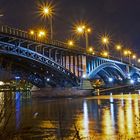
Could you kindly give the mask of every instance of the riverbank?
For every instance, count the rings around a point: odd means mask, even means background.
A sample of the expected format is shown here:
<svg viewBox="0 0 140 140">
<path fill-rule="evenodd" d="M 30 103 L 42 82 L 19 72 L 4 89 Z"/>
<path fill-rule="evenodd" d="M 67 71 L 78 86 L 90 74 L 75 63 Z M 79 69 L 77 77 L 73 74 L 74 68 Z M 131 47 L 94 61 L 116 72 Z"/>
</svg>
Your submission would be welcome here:
<svg viewBox="0 0 140 140">
<path fill-rule="evenodd" d="M 67 98 L 71 97 L 69 98 L 87 97 L 91 97 L 101 95 L 108 95 L 112 94 L 112 91 L 114 95 L 122 92 L 124 94 L 129 94 L 127 93 L 132 92 L 136 90 L 137 88 L 131 85 L 131 86 L 129 85 L 125 85 L 127 86 L 122 86 L 104 89 L 96 90 L 91 89 L 87 90 L 86 88 L 86 90 L 77 88 L 48 88 L 32 90 L 31 93 L 32 97 L 35 98 Z"/>
<path fill-rule="evenodd" d="M 32 91 L 31 94 L 32 92 L 32 97 L 37 98 L 44 98 L 42 97 L 51 98 L 62 98 L 77 97 L 85 97 L 92 96 L 92 94 L 93 90 L 86 90 L 75 88 L 43 88 L 45 89 L 40 89 Z"/>
</svg>

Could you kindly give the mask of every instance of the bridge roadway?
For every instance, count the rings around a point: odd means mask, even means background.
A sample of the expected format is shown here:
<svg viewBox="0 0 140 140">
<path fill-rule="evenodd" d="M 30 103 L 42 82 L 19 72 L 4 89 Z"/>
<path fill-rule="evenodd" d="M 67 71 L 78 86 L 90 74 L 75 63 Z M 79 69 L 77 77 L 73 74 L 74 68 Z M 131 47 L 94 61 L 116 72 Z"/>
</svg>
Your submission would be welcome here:
<svg viewBox="0 0 140 140">
<path fill-rule="evenodd" d="M 80 47 L 74 46 L 75 47 L 70 47 L 65 43 L 59 41 L 53 40 L 49 40 L 42 38 L 38 38 L 37 35 L 31 35 L 27 32 L 17 29 L 12 28 L 7 26 L 2 26 L 1 24 L 0 29 L 0 55 L 1 69 L 5 71 L 10 71 L 10 76 L 4 80 L 9 80 L 17 78 L 17 77 L 21 79 L 26 80 L 39 87 L 44 87 L 48 85 L 66 87 L 79 86 L 81 82 L 84 79 L 91 81 L 97 78 L 102 79 L 106 85 L 113 84 L 123 84 L 128 80 L 133 83 L 140 83 L 140 69 L 132 64 L 125 62 L 121 62 L 116 58 L 110 56 L 110 59 L 105 58 L 101 57 L 99 52 L 96 52 L 96 55 L 92 55 L 85 49 Z"/>
</svg>

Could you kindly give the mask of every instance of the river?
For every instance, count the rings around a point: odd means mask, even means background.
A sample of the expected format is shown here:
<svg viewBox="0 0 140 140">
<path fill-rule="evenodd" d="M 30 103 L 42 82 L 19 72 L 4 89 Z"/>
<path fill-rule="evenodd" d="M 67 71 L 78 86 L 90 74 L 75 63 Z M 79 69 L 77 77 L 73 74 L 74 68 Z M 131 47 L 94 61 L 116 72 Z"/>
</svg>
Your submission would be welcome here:
<svg viewBox="0 0 140 140">
<path fill-rule="evenodd" d="M 1 135 L 7 139 L 13 138 L 26 140 L 30 139 L 37 140 L 70 140 L 74 139 L 97 140 L 104 140 L 131 139 L 129 138 L 139 139 L 140 127 L 140 120 L 139 116 L 140 108 L 140 96 L 138 91 L 126 94 L 118 93 L 118 95 L 113 95 L 113 94 L 105 96 L 90 97 L 84 98 L 51 99 L 43 98 L 32 98 L 30 94 L 17 92 L 15 93 L 0 93 L 1 114 L 5 114 L 0 119 Z"/>
</svg>

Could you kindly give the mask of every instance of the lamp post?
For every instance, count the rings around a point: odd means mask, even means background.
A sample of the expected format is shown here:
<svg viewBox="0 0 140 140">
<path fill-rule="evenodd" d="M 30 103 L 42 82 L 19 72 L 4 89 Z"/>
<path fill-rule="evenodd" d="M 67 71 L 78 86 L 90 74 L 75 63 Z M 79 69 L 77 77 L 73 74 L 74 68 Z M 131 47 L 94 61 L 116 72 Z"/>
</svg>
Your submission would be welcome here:
<svg viewBox="0 0 140 140">
<path fill-rule="evenodd" d="M 128 58 L 129 65 L 131 65 L 131 56 L 132 52 L 129 50 L 124 50 L 124 55 L 129 57 Z"/>
<path fill-rule="evenodd" d="M 137 56 L 134 54 L 133 53 L 132 58 L 134 61 L 134 66 L 136 64 L 136 60 Z"/>
<path fill-rule="evenodd" d="M 120 45 L 116 45 L 116 50 L 120 52 L 120 57 L 121 63 L 123 61 L 122 58 L 122 53 L 121 49 L 122 51 L 122 46 Z"/>
<path fill-rule="evenodd" d="M 52 41 L 53 37 L 53 20 L 52 22 L 53 18 L 52 19 L 53 12 L 53 8 L 50 6 L 45 6 L 44 8 L 43 6 L 42 13 L 45 17 L 48 17 L 50 24 L 50 36 L 52 37 L 50 37 Z"/>
<path fill-rule="evenodd" d="M 74 46 L 74 41 L 72 40 L 68 40 L 67 45 L 71 47 Z"/>
<path fill-rule="evenodd" d="M 103 51 L 102 54 L 103 57 L 109 57 L 109 52 L 105 51 Z"/>
<path fill-rule="evenodd" d="M 107 56 L 109 60 L 110 53 L 109 48 L 108 44 L 109 46 L 109 38 L 107 36 L 103 36 L 101 41 L 103 45 L 105 45 L 106 46 L 108 55 Z"/>
<path fill-rule="evenodd" d="M 86 28 L 86 26 L 84 25 L 80 25 L 82 26 L 77 26 L 76 31 L 78 34 L 84 34 L 85 37 L 86 49 L 89 47 L 89 40 L 88 37 L 89 39 L 88 35 L 91 31 L 91 29 L 90 28 Z"/>
<path fill-rule="evenodd" d="M 128 51 L 129 63 L 131 66 L 131 55 L 132 53 L 129 49 Z"/>
</svg>

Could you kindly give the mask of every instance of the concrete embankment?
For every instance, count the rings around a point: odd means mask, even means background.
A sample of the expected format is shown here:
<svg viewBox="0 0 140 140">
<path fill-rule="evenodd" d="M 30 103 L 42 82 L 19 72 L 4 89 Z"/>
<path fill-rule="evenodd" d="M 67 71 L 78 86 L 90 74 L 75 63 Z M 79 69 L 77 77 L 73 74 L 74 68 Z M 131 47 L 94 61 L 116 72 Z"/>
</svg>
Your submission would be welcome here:
<svg viewBox="0 0 140 140">
<path fill-rule="evenodd" d="M 81 97 L 90 96 L 92 95 L 92 91 L 94 90 L 84 90 L 76 88 L 45 88 L 43 89 L 36 89 L 35 91 L 35 89 L 31 91 L 32 95 L 32 97 L 41 97 L 39 98 L 43 97 L 52 98 L 58 97 L 57 98 L 61 97 L 59 98 L 65 97 L 63 98 L 68 97 Z"/>
</svg>

